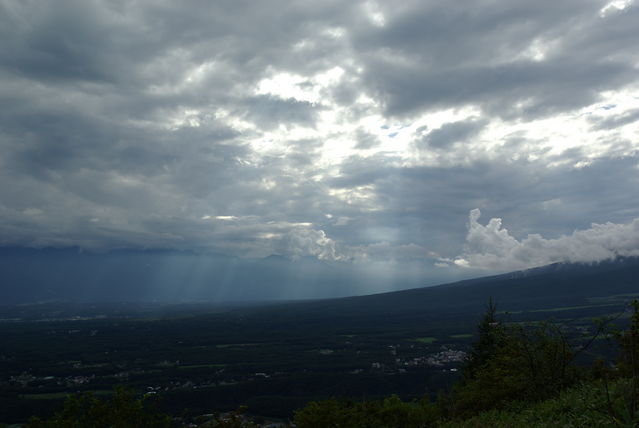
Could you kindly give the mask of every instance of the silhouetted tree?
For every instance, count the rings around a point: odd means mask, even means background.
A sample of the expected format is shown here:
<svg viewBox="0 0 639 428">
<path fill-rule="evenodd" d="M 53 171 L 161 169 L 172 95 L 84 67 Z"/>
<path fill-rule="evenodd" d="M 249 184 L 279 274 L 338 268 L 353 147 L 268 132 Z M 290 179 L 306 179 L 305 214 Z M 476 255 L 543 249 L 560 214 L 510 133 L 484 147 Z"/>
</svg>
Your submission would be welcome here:
<svg viewBox="0 0 639 428">
<path fill-rule="evenodd" d="M 491 297 L 487 303 L 485 312 L 481 320 L 477 325 L 478 335 L 477 341 L 473 344 L 462 370 L 463 377 L 462 381 L 468 381 L 475 378 L 479 369 L 494 356 L 497 349 L 499 338 L 502 333 L 501 326 L 497 318 L 497 314 L 496 305 Z"/>
</svg>

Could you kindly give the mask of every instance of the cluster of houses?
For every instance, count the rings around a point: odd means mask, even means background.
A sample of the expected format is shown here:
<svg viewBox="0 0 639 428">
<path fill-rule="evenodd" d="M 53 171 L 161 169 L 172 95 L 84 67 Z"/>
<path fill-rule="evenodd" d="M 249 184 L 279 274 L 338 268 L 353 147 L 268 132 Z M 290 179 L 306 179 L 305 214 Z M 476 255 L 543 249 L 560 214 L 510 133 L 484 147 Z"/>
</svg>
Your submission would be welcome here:
<svg viewBox="0 0 639 428">
<path fill-rule="evenodd" d="M 95 378 L 95 375 L 87 376 L 68 376 L 63 378 L 59 378 L 52 376 L 47 376 L 43 377 L 39 376 L 35 376 L 26 372 L 24 372 L 19 375 L 8 377 L 9 384 L 17 384 L 24 388 L 25 388 L 31 384 L 45 384 L 53 382 L 57 385 L 64 386 L 74 386 L 86 384 Z"/>
<path fill-rule="evenodd" d="M 453 363 L 460 363 L 464 361 L 467 357 L 467 353 L 463 351 L 450 349 L 447 348 L 439 352 L 430 355 L 425 358 L 425 365 L 437 367 L 447 365 Z"/>
<path fill-rule="evenodd" d="M 431 354 L 405 359 L 399 358 L 395 358 L 395 365 L 399 373 L 406 373 L 406 368 L 415 367 L 442 367 L 461 364 L 467 357 L 467 353 L 463 351 L 452 349 L 447 347 L 443 347 L 440 351 Z M 385 364 L 378 362 L 371 363 L 371 371 L 394 372 L 394 370 L 389 369 Z M 397 355 L 395 347 L 391 347 L 391 355 Z M 359 369 L 351 372 L 351 374 L 360 374 L 363 370 Z M 449 371 L 457 371 L 457 367 L 452 367 Z"/>
</svg>

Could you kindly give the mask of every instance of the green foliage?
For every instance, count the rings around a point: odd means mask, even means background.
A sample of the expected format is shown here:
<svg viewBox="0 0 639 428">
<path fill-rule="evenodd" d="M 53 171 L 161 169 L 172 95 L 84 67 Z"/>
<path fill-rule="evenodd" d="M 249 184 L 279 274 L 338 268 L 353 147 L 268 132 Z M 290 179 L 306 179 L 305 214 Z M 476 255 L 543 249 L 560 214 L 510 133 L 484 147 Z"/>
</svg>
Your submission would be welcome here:
<svg viewBox="0 0 639 428">
<path fill-rule="evenodd" d="M 624 378 L 618 382 L 616 390 L 611 391 L 608 387 L 608 379 L 612 377 L 610 371 L 604 371 L 601 377 L 606 387 L 606 396 L 608 404 L 607 413 L 616 424 L 621 427 L 629 427 L 636 426 L 639 419 L 639 303 L 635 299 L 631 304 L 632 312 L 629 328 L 625 331 L 617 333 L 616 337 L 620 347 L 620 352 L 617 364 L 618 375 Z M 612 405 L 621 401 L 621 405 Z"/>
<path fill-rule="evenodd" d="M 639 427 L 639 418 L 623 416 L 629 379 L 620 379 L 607 385 L 602 379 L 579 384 L 565 390 L 553 398 L 536 402 L 524 401 L 513 401 L 504 405 L 502 409 L 491 408 L 465 419 L 445 419 L 434 409 L 434 405 L 425 405 L 423 413 L 413 414 L 412 418 L 406 416 L 407 407 L 423 406 L 423 403 L 405 403 L 395 397 L 381 401 L 365 403 L 342 402 L 331 400 L 310 403 L 306 408 L 296 413 L 295 422 L 299 428 L 341 427 L 364 428 L 400 427 L 407 428 L 426 427 L 449 428 L 549 428 L 559 427 L 574 428 Z M 619 415 L 614 417 L 609 413 L 610 407 Z M 605 396 L 608 390 L 610 397 Z"/>
<path fill-rule="evenodd" d="M 223 415 L 219 414 L 215 414 L 212 421 L 211 421 L 197 425 L 200 427 L 213 428 L 257 428 L 257 425 L 250 421 L 246 420 L 243 415 L 247 409 L 244 405 L 238 409 L 229 413 Z"/>
<path fill-rule="evenodd" d="M 403 428 L 408 427 L 421 428 L 434 427 L 439 416 L 435 406 L 425 401 L 419 402 L 403 402 L 398 396 L 394 395 L 383 400 L 364 402 L 343 402 L 333 399 L 317 402 L 311 402 L 303 409 L 295 413 L 294 423 L 300 428 L 323 428 L 327 427 L 342 428 L 377 428 L 381 427 L 396 428 Z"/>
<path fill-rule="evenodd" d="M 578 379 L 576 368 L 570 365 L 575 355 L 560 327 L 548 322 L 530 326 L 514 325 L 507 326 L 499 322 L 496 316 L 496 307 L 491 298 L 488 304 L 484 315 L 478 326 L 479 338 L 472 348 L 462 373 L 462 380 L 456 385 L 452 394 L 447 400 L 440 401 L 440 405 L 446 414 L 453 417 L 467 417 L 484 410 L 504 408 L 509 402 L 520 400 L 537 401 L 554 396 Z"/>
<path fill-rule="evenodd" d="M 442 422 L 439 428 L 477 428 L 481 427 L 502 428 L 546 428 L 555 427 L 578 428 L 633 427 L 639 423 L 639 419 L 621 421 L 611 417 L 608 411 L 609 406 L 620 411 L 624 406 L 624 396 L 627 380 L 620 380 L 606 386 L 603 381 L 598 380 L 576 386 L 565 391 L 555 398 L 535 403 L 525 402 L 518 402 L 512 403 L 503 410 L 491 409 L 462 421 L 458 420 Z M 611 392 L 611 402 L 607 400 L 605 392 L 607 388 Z"/>
<path fill-rule="evenodd" d="M 45 420 L 35 417 L 30 419 L 24 428 L 160 428 L 172 426 L 172 420 L 169 416 L 159 413 L 145 399 L 136 399 L 131 391 L 123 388 L 116 388 L 115 393 L 111 399 L 103 400 L 89 393 L 78 394 L 71 396 L 65 401 L 63 410 L 57 413 L 50 420 Z"/>
<path fill-rule="evenodd" d="M 635 299 L 631 304 L 633 312 L 631 316 L 629 329 L 616 335 L 620 346 L 620 353 L 619 360 L 617 365 L 622 375 L 630 377 L 639 378 L 639 302 Z"/>
</svg>

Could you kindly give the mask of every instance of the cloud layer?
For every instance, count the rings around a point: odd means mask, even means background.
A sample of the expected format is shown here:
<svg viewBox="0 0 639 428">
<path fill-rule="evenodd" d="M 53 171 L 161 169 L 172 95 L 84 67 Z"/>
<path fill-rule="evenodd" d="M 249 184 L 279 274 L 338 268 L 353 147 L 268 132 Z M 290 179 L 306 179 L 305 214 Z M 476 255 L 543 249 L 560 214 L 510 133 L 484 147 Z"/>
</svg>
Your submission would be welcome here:
<svg viewBox="0 0 639 428">
<path fill-rule="evenodd" d="M 92 251 L 163 249 L 252 259 L 281 255 L 293 261 L 306 257 L 346 263 L 420 262 L 436 276 L 438 259 L 457 259 L 479 268 L 500 269 L 587 258 L 584 254 L 631 254 L 636 241 L 619 241 L 615 225 L 630 225 L 639 215 L 639 44 L 639 8 L 633 1 L 537 1 L 487 0 L 461 5 L 424 0 L 405 1 L 400 5 L 381 2 L 241 1 L 204 2 L 63 0 L 54 2 L 0 0 L 0 247 L 78 247 Z M 508 219 L 510 232 L 473 220 L 468 243 L 462 226 L 472 208 Z"/>
</svg>

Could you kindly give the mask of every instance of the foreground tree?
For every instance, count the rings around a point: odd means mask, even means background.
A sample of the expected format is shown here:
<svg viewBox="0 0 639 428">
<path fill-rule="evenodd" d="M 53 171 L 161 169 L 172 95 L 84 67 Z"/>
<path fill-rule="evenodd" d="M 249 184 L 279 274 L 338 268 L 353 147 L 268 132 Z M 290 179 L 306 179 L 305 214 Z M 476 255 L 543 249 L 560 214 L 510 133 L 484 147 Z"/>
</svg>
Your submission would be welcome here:
<svg viewBox="0 0 639 428">
<path fill-rule="evenodd" d="M 463 370 L 461 381 L 457 384 L 448 400 L 442 402 L 445 412 L 451 417 L 465 417 L 488 409 L 503 408 L 507 403 L 518 400 L 527 401 L 535 401 L 550 398 L 577 381 L 577 369 L 571 364 L 575 355 L 560 327 L 549 322 L 528 326 L 516 325 L 503 325 L 496 317 L 496 308 L 491 298 L 487 306 L 486 312 L 478 325 L 479 335 L 478 341 L 474 344 Z"/>
<path fill-rule="evenodd" d="M 463 378 L 461 382 L 467 382 L 476 378 L 479 371 L 496 353 L 498 345 L 503 335 L 503 330 L 497 318 L 497 311 L 496 305 L 491 297 L 487 304 L 485 312 L 481 320 L 477 325 L 478 335 L 478 340 L 474 343 L 462 369 Z"/>
</svg>

